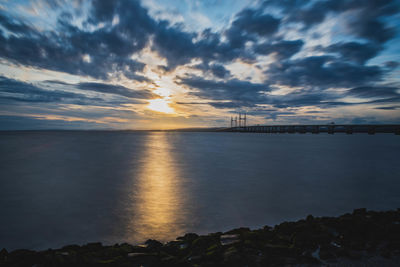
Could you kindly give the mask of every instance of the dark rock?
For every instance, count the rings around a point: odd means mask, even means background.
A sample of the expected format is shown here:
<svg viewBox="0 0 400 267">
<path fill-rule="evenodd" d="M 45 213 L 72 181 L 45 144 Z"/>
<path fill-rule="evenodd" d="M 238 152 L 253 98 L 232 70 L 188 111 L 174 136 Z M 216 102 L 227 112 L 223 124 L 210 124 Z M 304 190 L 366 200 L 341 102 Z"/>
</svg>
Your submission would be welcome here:
<svg viewBox="0 0 400 267">
<path fill-rule="evenodd" d="M 197 234 L 193 233 L 188 233 L 186 234 L 182 237 L 178 237 L 177 240 L 183 240 L 191 243 L 193 241 L 199 237 Z"/>
<path fill-rule="evenodd" d="M 366 208 L 360 208 L 358 209 L 354 209 L 353 211 L 353 215 L 366 215 L 367 211 Z"/>
<path fill-rule="evenodd" d="M 263 230 L 266 231 L 271 231 L 273 228 L 267 225 L 263 227 Z"/>
<path fill-rule="evenodd" d="M 146 243 L 148 249 L 152 250 L 156 250 L 163 246 L 164 245 L 160 242 L 156 240 L 150 239 L 145 242 L 145 245 Z"/>
<path fill-rule="evenodd" d="M 232 246 L 225 251 L 223 255 L 224 262 L 230 262 L 234 263 L 240 260 L 241 258 L 238 250 L 233 246 Z"/>
<path fill-rule="evenodd" d="M 233 244 L 241 241 L 239 239 L 239 234 L 227 234 L 225 235 L 221 235 L 220 237 L 220 241 L 222 245 L 228 245 Z"/>
<path fill-rule="evenodd" d="M 240 227 L 242 228 L 237 228 L 224 233 L 226 235 L 232 235 L 236 234 L 238 235 L 246 233 L 250 231 L 250 229 L 246 227 Z"/>
<path fill-rule="evenodd" d="M 400 259 L 400 210 L 395 211 L 375 212 L 364 209 L 357 209 L 351 214 L 345 214 L 339 217 L 324 217 L 320 218 L 309 216 L 305 219 L 294 222 L 284 222 L 272 228 L 267 226 L 258 230 L 251 230 L 247 228 L 239 228 L 223 233 L 217 233 L 201 236 L 191 233 L 185 235 L 165 244 L 154 240 L 148 240 L 143 246 L 133 246 L 129 244 L 116 244 L 112 246 L 104 246 L 100 243 L 90 243 L 84 246 L 70 245 L 60 249 L 37 252 L 29 250 L 17 250 L 9 252 L 3 248 L 0 252 L 0 266 L 148 266 L 279 266 L 290 265 L 303 266 L 327 264 L 339 265 L 343 263 L 364 263 L 371 259 L 382 259 L 388 262 Z"/>
<path fill-rule="evenodd" d="M 201 236 L 192 242 L 192 247 L 193 251 L 199 252 L 203 252 L 208 248 L 213 245 L 219 244 L 219 237 L 213 236 L 207 235 L 209 236 Z"/>
<path fill-rule="evenodd" d="M 78 245 L 68 245 L 63 247 L 62 246 L 62 250 L 67 251 L 78 251 L 81 247 Z"/>
<path fill-rule="evenodd" d="M 94 251 L 101 250 L 103 248 L 102 243 L 98 242 L 94 242 L 96 243 L 89 243 L 81 247 L 83 250 L 90 251 Z"/>
<path fill-rule="evenodd" d="M 8 252 L 4 247 L 0 252 L 0 259 L 4 259 L 6 256 L 7 258 Z"/>
</svg>

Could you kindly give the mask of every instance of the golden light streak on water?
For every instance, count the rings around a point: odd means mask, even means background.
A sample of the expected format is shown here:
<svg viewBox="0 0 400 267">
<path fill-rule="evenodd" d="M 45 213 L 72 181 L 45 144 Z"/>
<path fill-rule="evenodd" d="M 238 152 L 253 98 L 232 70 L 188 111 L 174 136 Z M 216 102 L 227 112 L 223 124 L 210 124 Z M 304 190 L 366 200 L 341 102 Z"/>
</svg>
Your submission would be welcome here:
<svg viewBox="0 0 400 267">
<path fill-rule="evenodd" d="M 178 165 L 174 156 L 173 149 L 168 141 L 169 133 L 156 132 L 148 134 L 146 146 L 146 150 L 144 154 L 142 167 L 140 168 L 137 186 L 134 190 L 135 196 L 132 219 L 129 226 L 129 234 L 134 236 L 128 237 L 128 240 L 146 240 L 152 238 L 156 238 L 160 240 L 170 240 L 175 238 L 184 232 L 182 222 L 184 222 L 184 197 L 182 194 L 182 180 L 179 172 Z"/>
</svg>

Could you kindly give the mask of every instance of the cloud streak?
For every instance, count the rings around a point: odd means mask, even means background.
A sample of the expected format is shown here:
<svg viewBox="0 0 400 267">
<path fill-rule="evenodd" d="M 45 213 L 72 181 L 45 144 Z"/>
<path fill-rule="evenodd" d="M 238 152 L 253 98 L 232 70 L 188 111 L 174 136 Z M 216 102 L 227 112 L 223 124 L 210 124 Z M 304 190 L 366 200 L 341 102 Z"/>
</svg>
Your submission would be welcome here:
<svg viewBox="0 0 400 267">
<path fill-rule="evenodd" d="M 330 112 L 351 107 L 370 112 L 388 113 L 387 118 L 394 119 L 399 101 L 399 80 L 396 76 L 400 60 L 396 46 L 400 44 L 398 17 L 400 6 L 397 0 L 326 0 L 316 1 L 294 0 L 269 0 L 246 6 L 234 13 L 224 14 L 225 10 L 219 10 L 224 16 L 225 25 L 213 26 L 221 21 L 211 21 L 209 29 L 200 24 L 199 30 L 185 25 L 185 21 L 178 22 L 151 16 L 151 5 L 146 8 L 140 1 L 128 0 L 105 1 L 93 0 L 86 2 L 78 1 L 72 6 L 67 1 L 47 2 L 41 6 L 52 18 L 32 18 L 18 9 L 0 9 L 0 54 L 2 70 L 0 80 L 0 105 L 9 107 L 17 103 L 52 105 L 61 104 L 104 107 L 133 105 L 141 121 L 148 120 L 149 113 L 146 107 L 148 100 L 159 98 L 178 107 L 179 116 L 198 118 L 209 115 L 207 110 L 198 108 L 205 105 L 216 113 L 217 121 L 235 111 L 246 111 L 263 121 L 294 118 L 304 108 Z M 38 81 L 36 73 L 56 72 L 58 76 Z M 15 70 L 23 68 L 29 72 L 26 76 Z M 116 120 L 119 114 L 112 113 Z M 207 14 L 200 14 L 208 20 Z M 44 27 L 38 22 L 46 22 Z"/>
</svg>

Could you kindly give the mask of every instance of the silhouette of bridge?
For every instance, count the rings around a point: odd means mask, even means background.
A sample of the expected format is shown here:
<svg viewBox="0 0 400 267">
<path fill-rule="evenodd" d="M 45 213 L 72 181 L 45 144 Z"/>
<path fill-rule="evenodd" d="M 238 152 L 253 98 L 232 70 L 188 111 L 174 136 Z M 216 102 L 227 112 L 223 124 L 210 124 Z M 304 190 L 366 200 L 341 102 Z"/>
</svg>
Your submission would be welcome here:
<svg viewBox="0 0 400 267">
<path fill-rule="evenodd" d="M 370 134 L 381 133 L 393 133 L 400 136 L 400 124 L 340 124 L 308 125 L 262 125 L 250 126 L 232 127 L 224 129 L 224 131 L 231 132 L 238 132 L 261 133 L 302 133 L 300 134 L 310 133 L 314 134 L 325 133 L 331 134 L 338 133 L 344 133 L 348 134 L 359 133 L 366 133 Z"/>
</svg>

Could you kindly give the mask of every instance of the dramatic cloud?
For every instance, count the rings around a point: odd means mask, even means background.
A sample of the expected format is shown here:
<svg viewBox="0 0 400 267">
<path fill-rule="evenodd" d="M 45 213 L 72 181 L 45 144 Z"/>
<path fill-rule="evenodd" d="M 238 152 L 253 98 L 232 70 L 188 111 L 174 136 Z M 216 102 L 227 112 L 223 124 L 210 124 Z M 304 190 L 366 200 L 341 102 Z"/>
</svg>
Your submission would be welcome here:
<svg viewBox="0 0 400 267">
<path fill-rule="evenodd" d="M 400 88 L 395 87 L 379 86 L 373 86 L 375 87 L 369 86 L 365 86 L 363 87 L 359 87 L 353 88 L 349 90 L 349 94 L 352 95 L 365 98 L 372 98 L 377 97 L 381 98 L 392 97 L 400 97 Z"/>
<path fill-rule="evenodd" d="M 380 81 L 384 72 L 379 66 L 366 66 L 343 62 L 332 57 L 328 56 L 313 56 L 271 64 L 269 69 L 266 72 L 268 78 L 268 82 L 291 86 L 317 86 L 321 88 L 338 87 L 349 87 L 361 85 L 370 82 Z"/>
<path fill-rule="evenodd" d="M 262 43 L 256 46 L 255 48 L 255 52 L 256 52 L 263 55 L 275 54 L 278 60 L 288 59 L 289 58 L 298 52 L 299 52 L 302 47 L 304 43 L 302 40 L 296 40 L 292 41 L 282 40 L 284 41 L 280 41 L 272 43 Z"/>
<path fill-rule="evenodd" d="M 82 124 L 120 127 L 126 121 L 128 126 L 146 122 L 148 126 L 165 118 L 192 118 L 193 125 L 204 125 L 202 118 L 215 117 L 215 125 L 226 117 L 237 111 L 245 111 L 258 123 L 283 120 L 334 118 L 343 114 L 356 117 L 361 121 L 371 118 L 392 121 L 400 120 L 397 107 L 400 102 L 398 70 L 400 59 L 398 49 L 400 42 L 398 16 L 400 5 L 397 0 L 269 0 L 237 5 L 216 3 L 196 9 L 198 24 L 188 23 L 187 18 L 193 16 L 191 8 L 184 6 L 171 12 L 173 2 L 157 0 L 146 2 L 135 0 L 98 1 L 52 1 L 42 0 L 31 3 L 9 1 L 0 8 L 0 104 L 6 123 L 15 118 L 26 118 L 27 123 L 50 120 L 51 115 L 57 115 L 56 123 L 62 122 L 63 114 L 77 118 Z M 360 118 L 359 113 L 368 113 L 370 117 Z M 5 114 L 6 110 L 12 110 L 13 115 Z M 32 117 L 38 114 L 45 117 Z"/>
<path fill-rule="evenodd" d="M 10 31 L 15 28 L 19 31 L 12 31 L 18 35 L 1 36 L 0 56 L 9 60 L 14 63 L 64 72 L 77 75 L 84 75 L 107 80 L 108 74 L 116 72 L 140 81 L 148 81 L 148 78 L 135 73 L 143 70 L 144 64 L 138 61 L 130 59 L 131 55 L 142 50 L 147 43 L 149 36 L 155 29 L 155 21 L 147 15 L 147 11 L 136 1 L 113 1 L 112 8 L 109 7 L 108 1 L 96 1 L 92 3 L 93 8 L 86 23 L 87 27 L 91 25 L 97 26 L 101 23 L 106 23 L 105 26 L 93 31 L 82 29 L 73 25 L 63 17 L 59 18 L 56 31 L 44 32 L 33 29 L 20 22 L 16 23 L 2 16 L 0 20 L 1 25 Z M 115 15 L 114 10 L 121 18 L 118 24 L 114 25 L 109 21 Z"/>
<path fill-rule="evenodd" d="M 264 98 L 263 93 L 268 91 L 271 89 L 269 87 L 263 84 L 258 84 L 240 80 L 234 79 L 229 80 L 225 82 L 220 82 L 211 80 L 207 80 L 196 76 L 191 77 L 180 78 L 180 83 L 189 87 L 197 89 L 197 91 L 191 93 L 204 99 L 223 100 L 227 100 L 239 102 L 241 106 L 249 105 L 253 105 L 258 101 L 262 102 Z M 232 106 L 232 103 L 215 103 L 211 105 L 222 107 L 225 105 Z"/>
<path fill-rule="evenodd" d="M 395 0 L 338 0 L 316 1 L 311 4 L 307 1 L 288 0 L 290 1 L 265 1 L 264 5 L 270 6 L 271 5 L 283 8 L 286 12 L 286 16 L 290 22 L 302 22 L 306 29 L 312 26 L 323 22 L 329 14 L 341 13 L 346 12 L 351 12 L 351 18 L 345 24 L 353 34 L 359 37 L 364 38 L 379 43 L 384 43 L 395 36 L 395 29 L 386 25 L 382 21 L 382 17 L 389 16 L 395 14 L 399 11 L 399 3 Z"/>
<path fill-rule="evenodd" d="M 346 61 L 351 61 L 360 64 L 365 64 L 365 62 L 374 57 L 382 50 L 382 47 L 373 43 L 369 43 L 363 44 L 356 42 L 350 42 L 346 43 L 337 43 L 330 46 L 324 50 L 328 52 L 338 53 L 341 58 L 339 59 Z"/>
<path fill-rule="evenodd" d="M 95 91 L 103 93 L 114 94 L 124 96 L 130 98 L 147 99 L 151 99 L 156 97 L 156 95 L 152 93 L 148 90 L 135 90 L 129 89 L 123 86 L 117 85 L 113 85 L 101 83 L 79 83 L 76 87 L 82 90 L 88 90 Z"/>
<path fill-rule="evenodd" d="M 74 102 L 78 102 L 82 104 L 84 100 L 89 100 L 85 95 L 69 92 L 54 90 L 52 91 L 48 90 L 44 90 L 38 87 L 31 84 L 0 76 L 0 98 L 13 100 L 17 101 L 32 102 L 60 102 L 64 100 L 73 100 Z M 100 100 L 98 99 L 90 99 L 93 100 Z"/>
<path fill-rule="evenodd" d="M 242 31 L 249 33 L 254 33 L 260 36 L 268 36 L 272 34 L 277 32 L 280 23 L 280 19 L 278 19 L 269 14 L 262 14 L 262 10 L 246 9 L 237 14 L 235 21 L 232 24 L 232 28 L 236 28 Z"/>
</svg>

